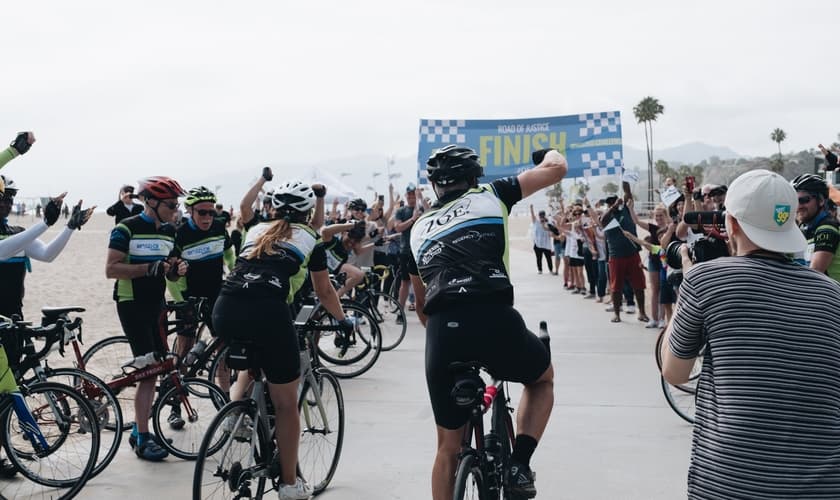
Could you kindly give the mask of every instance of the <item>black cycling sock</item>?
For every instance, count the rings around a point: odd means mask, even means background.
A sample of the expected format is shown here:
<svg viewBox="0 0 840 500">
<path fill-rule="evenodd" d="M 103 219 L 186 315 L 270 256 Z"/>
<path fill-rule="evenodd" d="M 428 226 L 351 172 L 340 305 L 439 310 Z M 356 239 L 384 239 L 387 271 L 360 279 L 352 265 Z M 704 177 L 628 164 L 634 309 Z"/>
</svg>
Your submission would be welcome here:
<svg viewBox="0 0 840 500">
<path fill-rule="evenodd" d="M 530 467 L 530 460 L 537 446 L 537 440 L 528 435 L 521 434 L 516 436 L 511 457 L 513 461 L 521 464 Z"/>
</svg>

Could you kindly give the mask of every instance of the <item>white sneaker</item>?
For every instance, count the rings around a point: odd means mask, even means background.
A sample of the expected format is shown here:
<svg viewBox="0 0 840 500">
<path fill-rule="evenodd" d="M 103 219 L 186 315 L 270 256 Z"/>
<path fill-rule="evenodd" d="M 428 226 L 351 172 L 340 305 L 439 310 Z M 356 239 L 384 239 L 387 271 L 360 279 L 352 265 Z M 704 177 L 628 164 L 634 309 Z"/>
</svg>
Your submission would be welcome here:
<svg viewBox="0 0 840 500">
<path fill-rule="evenodd" d="M 666 326 L 666 322 L 663 318 L 663 320 L 659 320 L 658 325 L 659 328 L 662 328 Z"/>
<path fill-rule="evenodd" d="M 298 477 L 294 485 L 281 484 L 278 489 L 278 498 L 281 500 L 307 500 L 311 498 L 312 494 L 312 490 L 302 479 Z"/>
<path fill-rule="evenodd" d="M 223 424 L 223 431 L 229 434 L 232 433 L 235 440 L 247 440 L 251 438 L 253 433 L 253 424 L 250 416 L 244 415 L 241 421 L 234 431 L 234 427 L 239 419 L 239 415 L 229 415 Z"/>
<path fill-rule="evenodd" d="M 626 306 L 625 311 L 625 313 L 630 314 L 635 314 L 636 310 L 635 306 Z"/>
<path fill-rule="evenodd" d="M 648 328 L 658 328 L 659 326 L 659 322 L 655 320 L 650 320 L 646 323 L 645 327 Z"/>
</svg>

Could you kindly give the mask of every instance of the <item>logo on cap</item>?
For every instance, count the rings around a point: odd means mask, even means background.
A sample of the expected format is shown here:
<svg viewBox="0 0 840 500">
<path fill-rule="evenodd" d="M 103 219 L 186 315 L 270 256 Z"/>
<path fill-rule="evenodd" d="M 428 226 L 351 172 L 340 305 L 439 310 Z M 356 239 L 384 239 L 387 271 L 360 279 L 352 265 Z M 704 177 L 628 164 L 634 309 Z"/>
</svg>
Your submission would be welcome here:
<svg viewBox="0 0 840 500">
<path fill-rule="evenodd" d="M 790 217 L 790 211 L 791 213 L 790 205 L 775 205 L 775 215 L 774 219 L 778 226 L 782 226 L 787 222 Z"/>
</svg>

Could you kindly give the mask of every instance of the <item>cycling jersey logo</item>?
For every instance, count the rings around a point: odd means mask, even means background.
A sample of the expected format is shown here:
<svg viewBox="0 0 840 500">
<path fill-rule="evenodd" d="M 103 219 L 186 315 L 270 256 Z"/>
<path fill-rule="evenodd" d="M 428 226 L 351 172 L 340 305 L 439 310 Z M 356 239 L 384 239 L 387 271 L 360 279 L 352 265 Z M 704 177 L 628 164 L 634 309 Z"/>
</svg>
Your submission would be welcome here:
<svg viewBox="0 0 840 500">
<path fill-rule="evenodd" d="M 791 211 L 790 205 L 775 205 L 775 215 L 774 219 L 777 225 L 781 226 L 785 224 L 789 220 Z"/>
<path fill-rule="evenodd" d="M 500 270 L 496 268 L 492 268 L 490 269 L 489 270 L 489 278 L 502 278 L 507 279 L 507 275 L 503 272 Z"/>
<path fill-rule="evenodd" d="M 424 220 L 422 225 L 424 233 L 429 233 L 439 228 L 447 225 L 454 220 L 468 214 L 471 203 L 471 199 L 466 197 L 459 200 L 445 210 L 440 213 L 436 213 Z"/>
<path fill-rule="evenodd" d="M 439 242 L 427 249 L 422 255 L 420 260 L 422 265 L 428 265 L 431 260 L 436 256 L 442 252 L 444 245 L 440 242 Z"/>
<path fill-rule="evenodd" d="M 247 273 L 243 275 L 243 278 L 247 280 L 252 281 L 260 279 L 263 275 L 256 273 Z"/>
<path fill-rule="evenodd" d="M 465 234 L 453 240 L 452 243 L 456 244 L 466 240 L 474 240 L 479 241 L 486 237 L 488 238 L 495 237 L 495 233 L 489 232 L 482 232 L 471 230 Z"/>
<path fill-rule="evenodd" d="M 460 285 L 464 284 L 469 283 L 473 280 L 473 276 L 467 276 L 465 277 L 459 278 L 455 278 L 451 279 L 448 283 L 448 285 Z"/>
</svg>

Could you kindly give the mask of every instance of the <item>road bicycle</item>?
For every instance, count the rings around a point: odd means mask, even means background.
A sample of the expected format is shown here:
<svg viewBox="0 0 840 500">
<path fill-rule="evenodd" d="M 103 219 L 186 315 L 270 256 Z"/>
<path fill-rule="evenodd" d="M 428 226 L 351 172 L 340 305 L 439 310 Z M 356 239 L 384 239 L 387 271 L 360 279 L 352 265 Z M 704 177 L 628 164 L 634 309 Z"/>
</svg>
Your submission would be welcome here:
<svg viewBox="0 0 840 500">
<path fill-rule="evenodd" d="M 250 370 L 255 381 L 249 399 L 228 403 L 215 418 L 203 440 L 196 465 L 193 486 L 193 498 L 258 498 L 279 486 L 280 467 L 275 456 L 274 411 L 267 390 L 267 384 L 259 370 Z M 316 333 L 325 327 L 312 320 L 316 307 L 306 305 L 298 314 L 296 324 L 300 348 L 301 376 L 298 405 L 301 422 L 301 438 L 297 464 L 298 474 L 312 486 L 315 495 L 325 490 L 336 471 L 343 443 L 344 429 L 344 412 L 343 395 L 337 378 L 319 366 L 315 342 Z M 249 353 L 255 348 L 253 344 L 238 342 L 232 344 L 225 352 L 231 367 L 251 367 Z"/>
<path fill-rule="evenodd" d="M 37 382 L 19 385 L 18 392 L 0 395 L 0 441 L 7 457 L 20 473 L 17 477 L 0 480 L 0 498 L 23 498 L 40 497 L 70 499 L 79 492 L 90 477 L 97 462 L 100 434 L 97 416 L 86 400 L 71 387 L 51 382 Z M 24 328 L 29 336 L 46 335 L 58 329 L 57 325 L 44 328 L 31 328 L 21 323 L 16 324 L 4 320 L 0 327 L 0 336 L 11 369 L 20 359 L 19 339 Z"/>
<path fill-rule="evenodd" d="M 375 320 L 382 338 L 382 351 L 388 351 L 397 347 L 405 337 L 407 326 L 404 310 L 397 299 L 389 293 L 380 291 L 381 283 L 387 279 L 390 270 L 389 266 L 379 265 L 372 268 L 361 268 L 365 273 L 365 279 L 355 287 L 352 301 L 366 309 Z"/>
<path fill-rule="evenodd" d="M 471 499 L 490 500 L 508 499 L 512 500 L 522 498 L 509 491 L 507 481 L 515 435 L 512 416 L 513 411 L 506 381 L 494 380 L 488 386 L 480 374 L 487 371 L 480 362 L 453 362 L 449 368 L 456 382 L 451 394 L 456 405 L 470 410 L 470 417 L 465 427 L 456 470 L 454 496 L 455 500 Z M 542 321 L 540 327 L 542 341 L 549 349 L 549 343 L 546 325 Z M 484 415 L 490 410 L 490 430 L 485 434 Z"/>
</svg>

